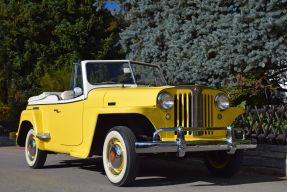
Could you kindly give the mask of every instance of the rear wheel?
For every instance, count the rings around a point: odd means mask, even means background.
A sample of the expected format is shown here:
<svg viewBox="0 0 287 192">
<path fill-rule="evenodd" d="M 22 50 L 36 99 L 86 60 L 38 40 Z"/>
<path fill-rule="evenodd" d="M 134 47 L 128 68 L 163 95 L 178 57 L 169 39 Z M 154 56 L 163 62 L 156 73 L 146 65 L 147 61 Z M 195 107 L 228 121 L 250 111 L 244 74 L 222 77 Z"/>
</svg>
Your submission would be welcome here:
<svg viewBox="0 0 287 192">
<path fill-rule="evenodd" d="M 208 169 L 214 176 L 225 177 L 230 177 L 238 173 L 241 167 L 243 158 L 243 150 L 238 150 L 233 154 L 229 154 L 225 151 L 215 151 L 209 152 L 206 154 L 205 163 Z"/>
<path fill-rule="evenodd" d="M 111 183 L 117 186 L 126 186 L 132 183 L 136 176 L 138 168 L 137 155 L 135 151 L 135 145 L 136 139 L 133 133 L 130 129 L 126 127 L 119 126 L 111 129 L 106 136 L 104 143 L 103 152 L 103 163 L 106 175 Z"/>
<path fill-rule="evenodd" d="M 46 151 L 41 151 L 43 150 L 38 149 L 35 138 L 33 129 L 30 129 L 27 134 L 25 144 L 25 155 L 26 161 L 29 167 L 36 169 L 43 167 L 43 166 L 45 163 L 47 155 Z"/>
</svg>

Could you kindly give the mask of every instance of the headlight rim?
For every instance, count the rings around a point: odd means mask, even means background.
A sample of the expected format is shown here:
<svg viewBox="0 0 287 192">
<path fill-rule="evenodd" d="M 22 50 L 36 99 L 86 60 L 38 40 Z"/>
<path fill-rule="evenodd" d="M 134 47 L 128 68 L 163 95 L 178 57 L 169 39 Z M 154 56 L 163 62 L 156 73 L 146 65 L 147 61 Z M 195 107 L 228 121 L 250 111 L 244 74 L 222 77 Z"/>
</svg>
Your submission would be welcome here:
<svg viewBox="0 0 287 192">
<path fill-rule="evenodd" d="M 228 109 L 230 106 L 230 102 L 228 96 L 224 93 L 218 93 L 215 97 L 214 101 L 216 106 L 220 111 L 224 111 Z M 227 107 L 224 108 L 220 107 L 219 98 L 221 97 L 224 96 L 227 100 L 228 104 Z"/>
<path fill-rule="evenodd" d="M 163 91 L 165 92 L 160 92 L 157 97 L 157 104 L 161 109 L 165 110 L 169 110 L 173 108 L 174 107 L 174 103 L 173 96 L 171 93 L 167 92 Z M 165 94 L 171 97 L 170 103 L 171 102 L 173 103 L 168 107 L 164 107 L 162 103 L 161 104 L 161 99 L 162 99 L 164 94 Z"/>
</svg>

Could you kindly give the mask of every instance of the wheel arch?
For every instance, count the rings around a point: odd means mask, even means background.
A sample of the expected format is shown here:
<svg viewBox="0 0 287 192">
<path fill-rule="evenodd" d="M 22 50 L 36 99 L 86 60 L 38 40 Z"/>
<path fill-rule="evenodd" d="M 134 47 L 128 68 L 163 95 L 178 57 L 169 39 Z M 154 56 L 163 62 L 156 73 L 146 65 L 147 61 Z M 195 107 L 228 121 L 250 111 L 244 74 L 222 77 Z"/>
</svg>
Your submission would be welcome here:
<svg viewBox="0 0 287 192">
<path fill-rule="evenodd" d="M 153 134 L 155 130 L 155 128 L 151 122 L 148 118 L 141 114 L 134 113 L 130 113 L 128 114 L 99 114 L 98 117 L 93 138 L 92 144 L 90 150 L 90 156 L 93 155 L 102 155 L 102 151 L 105 137 L 109 130 L 112 128 L 116 126 L 125 126 L 131 129 L 135 136 L 138 141 L 148 141 L 152 139 Z"/>
<path fill-rule="evenodd" d="M 22 121 L 19 127 L 18 133 L 16 141 L 19 146 L 23 147 L 25 146 L 25 142 L 26 136 L 28 132 L 32 127 L 33 129 L 33 124 L 29 121 L 27 120 L 23 120 L 25 121 Z"/>
<path fill-rule="evenodd" d="M 42 111 L 38 110 L 24 110 L 21 114 L 21 116 L 18 130 L 17 134 L 16 143 L 20 146 L 24 146 L 27 133 L 28 133 L 29 129 L 33 128 L 35 132 L 35 134 L 42 131 L 43 127 Z M 38 143 L 39 141 L 37 140 L 37 143 L 42 150 L 40 143 Z"/>
</svg>

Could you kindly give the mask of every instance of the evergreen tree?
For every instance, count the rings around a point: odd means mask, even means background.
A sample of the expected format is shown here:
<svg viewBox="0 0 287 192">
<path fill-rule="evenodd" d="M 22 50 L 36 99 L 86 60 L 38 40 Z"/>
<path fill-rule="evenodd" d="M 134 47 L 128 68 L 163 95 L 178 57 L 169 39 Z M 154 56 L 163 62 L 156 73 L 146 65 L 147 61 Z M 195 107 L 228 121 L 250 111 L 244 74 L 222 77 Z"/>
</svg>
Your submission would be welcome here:
<svg viewBox="0 0 287 192">
<path fill-rule="evenodd" d="M 166 76 L 170 83 L 180 82 L 193 83 L 198 83 L 213 86 L 222 86 L 226 83 L 233 85 L 239 74 L 241 79 L 250 78 L 257 80 L 265 79 L 265 83 L 270 80 L 272 74 L 277 77 L 275 71 L 281 70 L 280 72 L 286 71 L 286 63 L 278 61 L 286 61 L 286 57 L 287 43 L 286 39 L 287 15 L 287 2 L 280 0 L 240 1 L 234 0 L 198 0 L 188 1 L 184 0 L 178 1 L 174 0 L 164 1 L 125 0 L 123 4 L 126 9 L 126 14 L 125 18 L 129 25 L 121 34 L 121 42 L 128 55 L 128 59 L 133 59 L 157 63 L 163 67 Z"/>
</svg>

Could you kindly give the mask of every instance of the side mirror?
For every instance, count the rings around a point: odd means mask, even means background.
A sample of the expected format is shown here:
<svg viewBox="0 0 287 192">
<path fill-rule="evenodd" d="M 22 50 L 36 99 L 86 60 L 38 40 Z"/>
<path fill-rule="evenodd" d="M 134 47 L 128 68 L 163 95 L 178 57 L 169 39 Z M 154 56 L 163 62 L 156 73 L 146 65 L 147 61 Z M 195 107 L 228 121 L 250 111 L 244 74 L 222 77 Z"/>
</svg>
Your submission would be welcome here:
<svg viewBox="0 0 287 192">
<path fill-rule="evenodd" d="M 123 73 L 126 74 L 131 73 L 131 69 L 129 68 L 123 68 Z"/>
<path fill-rule="evenodd" d="M 83 94 L 83 92 L 81 88 L 80 87 L 76 87 L 73 89 L 74 93 L 74 97 L 77 97 Z"/>
</svg>

